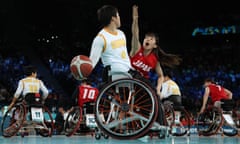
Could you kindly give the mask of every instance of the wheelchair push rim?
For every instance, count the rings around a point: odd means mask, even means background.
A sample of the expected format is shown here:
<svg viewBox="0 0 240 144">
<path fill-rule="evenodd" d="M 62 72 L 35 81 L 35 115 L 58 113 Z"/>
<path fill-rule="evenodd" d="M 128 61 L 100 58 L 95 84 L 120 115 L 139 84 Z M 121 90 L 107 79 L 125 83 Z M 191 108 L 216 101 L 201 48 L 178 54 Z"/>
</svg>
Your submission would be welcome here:
<svg viewBox="0 0 240 144">
<path fill-rule="evenodd" d="M 134 79 L 120 79 L 113 82 L 107 84 L 101 89 L 98 97 L 96 102 L 95 111 L 95 116 L 97 124 L 102 131 L 106 134 L 114 138 L 119 139 L 134 139 L 142 136 L 146 134 L 155 121 L 157 116 L 158 111 L 157 98 L 154 92 L 151 87 L 141 81 Z"/>
</svg>

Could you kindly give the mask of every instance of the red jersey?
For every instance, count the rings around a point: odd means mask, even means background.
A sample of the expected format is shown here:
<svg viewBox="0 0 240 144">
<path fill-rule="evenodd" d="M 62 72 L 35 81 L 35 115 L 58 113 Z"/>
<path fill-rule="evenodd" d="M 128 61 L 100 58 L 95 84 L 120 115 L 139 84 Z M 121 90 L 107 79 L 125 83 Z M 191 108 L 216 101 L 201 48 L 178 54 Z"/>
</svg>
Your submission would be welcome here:
<svg viewBox="0 0 240 144">
<path fill-rule="evenodd" d="M 149 77 L 149 73 L 151 70 L 155 70 L 157 62 L 158 62 L 157 57 L 154 53 L 150 53 L 149 55 L 145 56 L 144 57 L 143 51 L 143 47 L 141 47 L 139 51 L 132 57 L 131 58 L 131 63 L 133 68 L 134 68 L 141 73 L 144 77 L 148 79 Z"/>
<path fill-rule="evenodd" d="M 227 94 L 222 86 L 214 84 L 210 84 L 208 87 L 210 91 L 210 96 L 212 100 L 213 103 L 217 102 L 215 101 L 220 101 L 222 99 L 228 99 L 228 98 Z"/>
<path fill-rule="evenodd" d="M 89 102 L 95 102 L 98 96 L 99 91 L 97 90 L 99 89 L 89 86 L 81 86 L 77 87 L 79 88 L 78 100 L 78 104 L 81 108 L 82 107 L 84 103 Z"/>
</svg>

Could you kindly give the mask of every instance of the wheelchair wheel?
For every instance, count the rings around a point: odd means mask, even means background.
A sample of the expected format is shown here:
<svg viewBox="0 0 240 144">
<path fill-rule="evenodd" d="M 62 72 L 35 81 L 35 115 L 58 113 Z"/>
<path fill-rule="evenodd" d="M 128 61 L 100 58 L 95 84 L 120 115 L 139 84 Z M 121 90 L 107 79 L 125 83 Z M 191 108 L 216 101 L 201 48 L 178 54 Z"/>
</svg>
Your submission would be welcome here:
<svg viewBox="0 0 240 144">
<path fill-rule="evenodd" d="M 79 107 L 78 106 L 74 107 L 74 108 L 71 112 L 70 111 L 64 123 L 64 127 L 65 135 L 69 137 L 75 134 L 75 133 L 80 127 L 81 121 L 83 120 L 82 109 Z"/>
<path fill-rule="evenodd" d="M 188 135 L 189 137 L 190 133 L 190 126 L 191 128 L 190 116 L 189 114 L 183 106 L 173 106 L 174 110 L 175 117 L 174 124 L 171 128 L 171 134 L 174 136 L 181 136 Z"/>
<path fill-rule="evenodd" d="M 144 83 L 138 80 L 134 79 L 119 79 L 103 86 L 96 101 L 95 116 L 97 124 L 103 133 L 117 139 L 133 139 L 138 138 L 146 134 L 149 130 L 152 125 L 155 121 L 158 113 L 157 96 L 156 98 L 155 92 L 152 91 L 151 87 Z"/>
<path fill-rule="evenodd" d="M 235 110 L 228 112 L 223 112 L 223 117 L 226 117 L 222 127 L 222 131 L 224 135 L 228 136 L 232 137 L 230 136 L 234 136 L 238 135 L 239 123 L 239 119 L 237 114 Z"/>
<path fill-rule="evenodd" d="M 26 109 L 25 109 L 24 105 L 20 104 L 17 104 L 13 106 L 11 110 L 8 110 L 5 114 L 2 119 L 1 126 L 2 135 L 5 137 L 11 137 L 17 134 L 18 132 L 21 128 L 25 120 L 26 113 Z"/>
<path fill-rule="evenodd" d="M 207 109 L 201 114 L 198 116 L 197 121 L 197 126 L 198 134 L 201 135 L 206 136 L 210 136 L 216 134 L 222 125 L 223 123 L 222 110 L 220 108 L 214 107 L 210 107 L 212 108 Z"/>
<path fill-rule="evenodd" d="M 54 123 L 53 118 L 51 113 L 47 107 L 43 105 L 41 105 L 41 106 L 43 110 L 44 118 L 42 124 L 41 122 L 37 128 L 35 128 L 37 134 L 38 134 L 44 137 L 51 137 L 53 132 L 54 127 Z"/>
<path fill-rule="evenodd" d="M 164 102 L 164 104 L 163 102 L 164 108 L 165 122 L 166 120 L 165 124 L 171 129 L 175 122 L 175 115 L 173 107 L 171 102 Z"/>
</svg>

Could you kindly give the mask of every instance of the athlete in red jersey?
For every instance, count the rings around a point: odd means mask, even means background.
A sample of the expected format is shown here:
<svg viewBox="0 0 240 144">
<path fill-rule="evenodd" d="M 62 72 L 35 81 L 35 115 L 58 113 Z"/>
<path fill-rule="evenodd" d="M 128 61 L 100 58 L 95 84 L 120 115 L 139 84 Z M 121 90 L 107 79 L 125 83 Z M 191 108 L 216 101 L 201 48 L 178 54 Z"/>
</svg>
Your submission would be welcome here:
<svg viewBox="0 0 240 144">
<path fill-rule="evenodd" d="M 149 74 L 150 70 L 155 69 L 157 65 L 157 60 L 158 62 L 157 58 L 154 53 L 150 53 L 149 55 L 144 56 L 144 50 L 142 46 L 139 51 L 132 57 L 131 58 L 132 63 L 132 67 L 139 71 L 144 77 L 148 79 L 149 78 Z"/>
<path fill-rule="evenodd" d="M 208 97 L 210 97 L 214 106 L 220 107 L 220 100 L 223 99 L 232 99 L 232 93 L 231 91 L 227 89 L 222 86 L 215 84 L 214 81 L 209 78 L 207 78 L 204 82 L 205 91 L 203 97 L 203 102 L 200 112 L 201 113 L 205 110 L 208 99 Z"/>
<path fill-rule="evenodd" d="M 81 108 L 82 107 L 84 103 L 91 102 L 95 102 L 97 98 L 99 92 L 98 89 L 86 84 L 87 85 L 82 85 L 78 87 L 78 92 L 79 90 L 78 97 L 78 104 Z"/>
<path fill-rule="evenodd" d="M 95 102 L 98 96 L 99 90 L 96 88 L 91 86 L 91 84 L 86 80 L 82 80 L 81 85 L 78 86 L 74 93 L 72 97 L 74 100 L 74 98 L 78 100 L 77 101 L 78 106 L 83 107 L 83 104 L 89 102 Z"/>
<path fill-rule="evenodd" d="M 145 36 L 142 47 L 139 38 L 138 14 L 138 6 L 134 5 L 132 9 L 133 22 L 132 23 L 132 33 L 131 48 L 130 55 L 132 67 L 133 67 L 142 74 L 145 78 L 149 79 L 149 71 L 154 71 L 158 74 L 158 78 L 156 90 L 157 94 L 160 96 L 161 92 L 160 94 L 161 87 L 163 80 L 163 72 L 161 66 L 161 65 L 166 66 L 172 67 L 175 65 L 179 65 L 181 59 L 176 55 L 166 53 L 160 48 L 159 43 L 159 38 L 157 34 L 155 33 L 149 33 L 145 34 Z"/>
<path fill-rule="evenodd" d="M 152 86 L 150 81 L 149 78 L 149 73 L 150 71 L 154 71 L 158 76 L 157 84 L 156 88 L 156 92 L 159 97 L 158 98 L 159 107 L 162 107 L 161 100 L 160 102 L 161 89 L 163 81 L 163 73 L 161 65 L 162 66 L 167 66 L 172 67 L 179 64 L 181 59 L 176 55 L 166 53 L 160 48 L 159 43 L 159 38 L 157 34 L 155 33 L 146 33 L 143 42 L 142 46 L 139 38 L 138 14 L 138 6 L 134 5 L 132 8 L 132 19 L 133 17 L 132 26 L 132 33 L 131 48 L 130 55 L 131 63 L 132 67 L 142 75 L 145 79 L 140 78 L 140 80 L 144 81 L 148 83 L 150 82 L 150 86 Z M 161 115 L 163 112 L 161 108 L 159 108 L 159 114 L 157 120 L 160 124 L 163 124 L 163 118 Z"/>
</svg>

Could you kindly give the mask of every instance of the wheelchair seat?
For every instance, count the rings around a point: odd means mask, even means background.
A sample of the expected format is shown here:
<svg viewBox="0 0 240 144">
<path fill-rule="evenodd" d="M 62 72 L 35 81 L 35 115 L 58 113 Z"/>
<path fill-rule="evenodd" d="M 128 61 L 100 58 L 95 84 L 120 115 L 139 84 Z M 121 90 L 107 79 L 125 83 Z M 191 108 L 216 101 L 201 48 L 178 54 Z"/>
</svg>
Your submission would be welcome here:
<svg viewBox="0 0 240 144">
<path fill-rule="evenodd" d="M 94 114 L 94 110 L 95 102 L 86 102 L 88 103 L 84 103 L 83 106 L 84 113 L 82 114 Z"/>
<path fill-rule="evenodd" d="M 223 110 L 224 111 L 232 111 L 233 110 L 235 106 L 235 102 L 231 99 L 222 99 L 221 102 L 221 107 Z"/>
<path fill-rule="evenodd" d="M 33 105 L 36 106 L 34 105 L 38 106 L 41 105 L 42 99 L 41 95 L 38 93 L 27 93 L 24 98 L 24 99 L 28 106 L 29 105 Z"/>
</svg>

